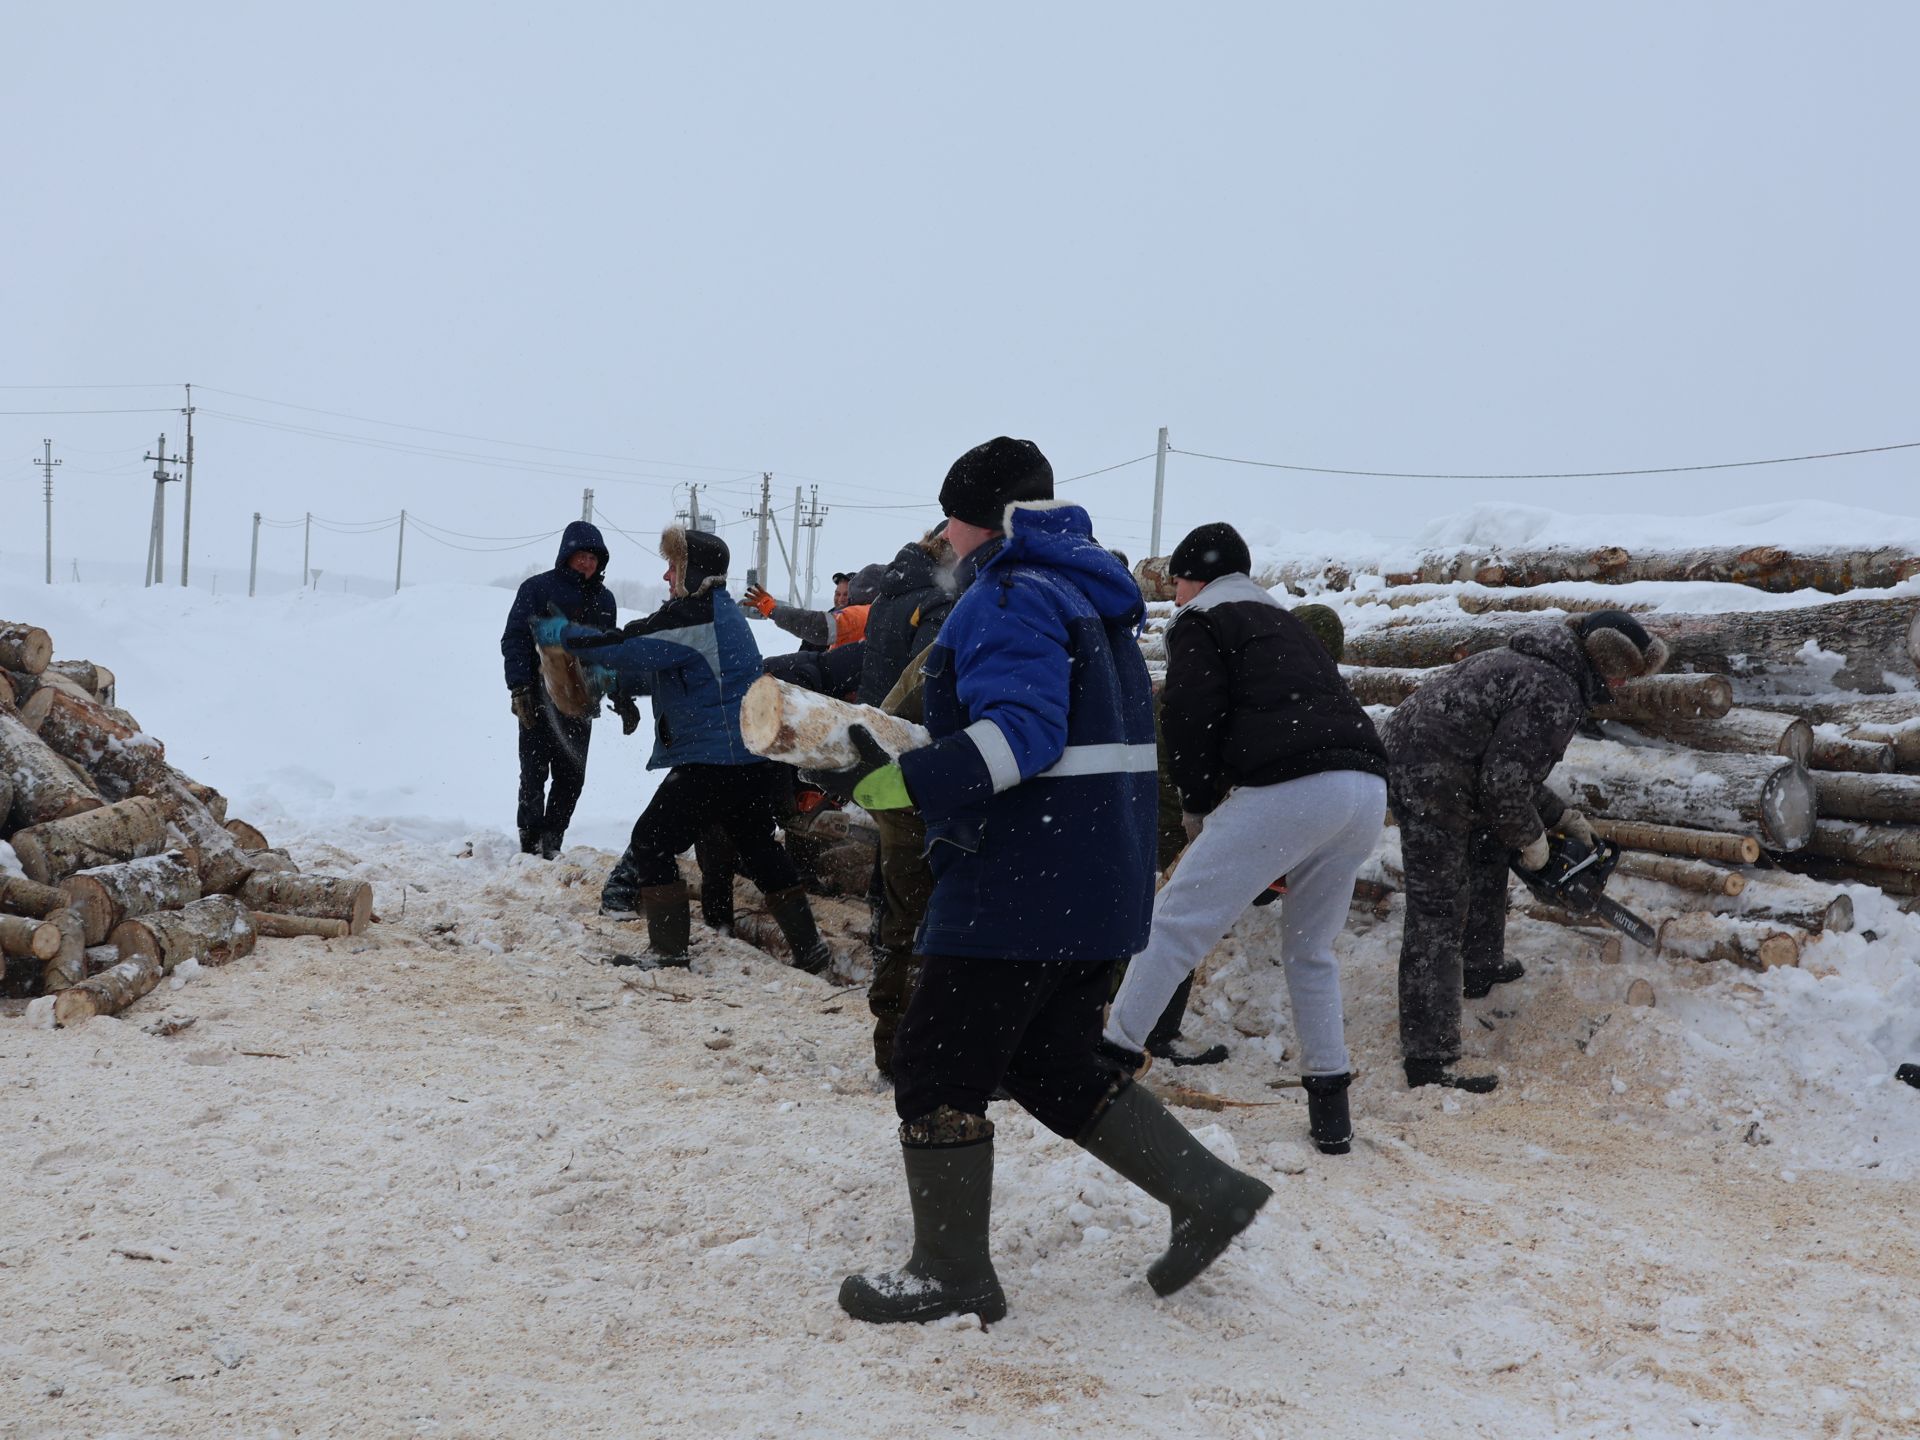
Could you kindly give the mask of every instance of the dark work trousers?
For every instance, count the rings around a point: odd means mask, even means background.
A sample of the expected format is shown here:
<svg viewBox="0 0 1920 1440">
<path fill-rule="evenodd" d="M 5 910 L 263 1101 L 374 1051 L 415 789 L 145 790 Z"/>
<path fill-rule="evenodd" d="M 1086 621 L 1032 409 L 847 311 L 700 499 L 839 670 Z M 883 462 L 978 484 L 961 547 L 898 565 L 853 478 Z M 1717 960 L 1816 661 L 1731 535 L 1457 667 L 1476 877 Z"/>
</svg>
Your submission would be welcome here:
<svg viewBox="0 0 1920 1440">
<path fill-rule="evenodd" d="M 690 764 L 674 767 L 668 774 L 634 826 L 628 851 L 642 887 L 672 884 L 679 880 L 677 857 L 695 844 L 709 827 L 718 827 L 731 842 L 738 870 L 769 896 L 799 884 L 796 868 L 776 839 L 773 788 L 776 766 L 764 761 L 741 765 Z"/>
<path fill-rule="evenodd" d="M 904 1123 L 914 1121 L 943 1106 L 984 1117 L 990 1097 L 1000 1087 L 1047 1128 L 1070 1140 L 1079 1136 L 1125 1080 L 1118 1068 L 1096 1054 L 1113 962 L 1004 960 L 922 956 L 920 975 L 900 1024 L 893 1053 L 896 1111 Z"/>
<path fill-rule="evenodd" d="M 694 850 L 701 878 L 700 886 L 702 919 L 710 929 L 730 931 L 735 921 L 734 896 L 734 878 L 737 871 L 737 859 L 732 839 L 721 825 L 711 824 L 694 841 Z"/>
<path fill-rule="evenodd" d="M 520 831 L 559 836 L 568 828 L 584 784 L 592 724 L 591 718 L 567 718 L 543 703 L 541 716 L 532 727 L 519 729 L 518 748 L 520 769 L 517 822 Z"/>
<path fill-rule="evenodd" d="M 1459 1058 L 1463 978 L 1469 972 L 1498 969 L 1504 956 L 1509 850 L 1496 836 L 1465 818 L 1419 811 L 1396 802 L 1394 808 L 1400 834 L 1406 906 L 1399 976 L 1401 1042 L 1404 1059 L 1452 1062 Z"/>
</svg>

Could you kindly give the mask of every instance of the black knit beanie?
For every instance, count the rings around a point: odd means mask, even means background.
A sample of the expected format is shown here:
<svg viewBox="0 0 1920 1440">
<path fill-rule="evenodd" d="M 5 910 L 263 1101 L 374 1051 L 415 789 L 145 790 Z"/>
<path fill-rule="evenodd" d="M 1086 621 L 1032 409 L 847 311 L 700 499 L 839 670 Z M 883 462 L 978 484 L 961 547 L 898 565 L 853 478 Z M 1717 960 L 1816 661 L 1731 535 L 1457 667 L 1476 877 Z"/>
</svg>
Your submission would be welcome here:
<svg viewBox="0 0 1920 1440">
<path fill-rule="evenodd" d="M 964 453 L 951 467 L 939 493 L 939 502 L 946 516 L 997 532 L 1003 527 L 1006 506 L 1013 501 L 1052 499 L 1054 492 L 1053 468 L 1033 441 L 999 436 Z"/>
<path fill-rule="evenodd" d="M 1224 521 L 1198 526 L 1175 547 L 1166 571 L 1171 578 L 1207 583 L 1224 576 L 1234 574 L 1250 574 L 1252 562 L 1248 546 L 1234 527 Z"/>
</svg>

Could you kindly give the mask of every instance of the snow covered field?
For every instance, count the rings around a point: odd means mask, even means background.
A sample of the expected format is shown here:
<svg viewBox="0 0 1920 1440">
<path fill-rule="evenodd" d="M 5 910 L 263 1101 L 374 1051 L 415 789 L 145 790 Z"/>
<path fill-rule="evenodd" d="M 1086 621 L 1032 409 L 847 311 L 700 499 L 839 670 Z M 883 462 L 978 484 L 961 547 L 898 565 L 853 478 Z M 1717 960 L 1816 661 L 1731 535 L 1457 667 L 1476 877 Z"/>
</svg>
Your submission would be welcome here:
<svg viewBox="0 0 1920 1440">
<path fill-rule="evenodd" d="M 904 1255 L 908 1229 L 889 1097 L 872 1085 L 863 995 L 708 938 L 693 973 L 650 978 L 593 963 L 617 939 L 591 918 L 600 878 L 648 791 L 643 740 L 601 725 L 573 849 L 555 866 L 512 854 L 513 735 L 495 649 L 504 591 L 423 586 L 379 602 L 341 596 L 236 597 L 4 582 L 0 614 L 46 626 L 61 653 L 111 664 L 124 703 L 178 760 L 308 866 L 372 879 L 383 924 L 356 941 L 264 941 L 256 955 L 70 1033 L 0 1019 L 0 1142 L 12 1163 L 0 1199 L 0 1433 L 12 1435 L 899 1435 L 1696 1437 L 1891 1436 L 1920 1431 L 1920 1257 L 1910 1200 L 1920 1168 L 1920 1094 L 1890 1081 L 1897 1061 L 1920 1058 L 1920 924 L 1858 889 L 1859 928 L 1766 975 L 1641 958 L 1610 966 L 1568 932 L 1515 919 L 1513 947 L 1529 977 L 1468 1006 L 1467 1048 L 1506 1069 L 1489 1098 L 1406 1092 L 1398 1078 L 1393 969 L 1399 921 L 1354 922 L 1344 942 L 1359 1144 L 1343 1159 L 1313 1153 L 1284 1052 L 1290 1036 L 1267 912 L 1254 912 L 1215 957 L 1188 1031 L 1235 1045 L 1229 1065 L 1182 1078 L 1249 1105 L 1182 1112 L 1212 1145 L 1276 1184 L 1277 1198 L 1243 1243 L 1181 1297 L 1155 1301 L 1142 1274 L 1164 1237 L 1155 1208 L 1079 1151 L 1000 1106 L 994 1245 L 1013 1313 L 986 1333 L 969 1322 L 885 1331 L 854 1325 L 833 1304 L 843 1272 Z M 857 953 L 855 908 L 829 903 L 828 931 Z M 1657 1006 L 1625 1003 L 1633 979 L 1653 982 Z M 142 1030 L 169 1015 L 196 1023 L 166 1038 Z"/>
</svg>

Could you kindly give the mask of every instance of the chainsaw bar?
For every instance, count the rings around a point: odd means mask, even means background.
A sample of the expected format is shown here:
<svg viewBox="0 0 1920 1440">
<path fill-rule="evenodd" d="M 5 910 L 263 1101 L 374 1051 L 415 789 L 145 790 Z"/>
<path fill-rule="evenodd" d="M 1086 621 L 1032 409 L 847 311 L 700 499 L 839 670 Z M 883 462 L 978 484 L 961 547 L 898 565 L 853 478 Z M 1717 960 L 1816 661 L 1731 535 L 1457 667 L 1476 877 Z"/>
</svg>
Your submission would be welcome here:
<svg viewBox="0 0 1920 1440">
<path fill-rule="evenodd" d="M 1593 910 L 1595 916 L 1649 950 L 1654 949 L 1657 941 L 1657 933 L 1652 925 L 1616 901 L 1603 895 L 1595 900 Z"/>
</svg>

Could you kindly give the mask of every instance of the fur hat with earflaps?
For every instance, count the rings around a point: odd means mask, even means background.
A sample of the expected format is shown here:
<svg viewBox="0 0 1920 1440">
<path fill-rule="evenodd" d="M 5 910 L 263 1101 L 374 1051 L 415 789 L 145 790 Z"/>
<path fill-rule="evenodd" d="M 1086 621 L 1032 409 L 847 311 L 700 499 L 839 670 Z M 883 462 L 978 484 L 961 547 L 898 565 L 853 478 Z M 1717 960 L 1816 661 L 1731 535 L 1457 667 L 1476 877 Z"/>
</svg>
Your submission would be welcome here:
<svg viewBox="0 0 1920 1440">
<path fill-rule="evenodd" d="M 705 589 L 724 584 L 730 564 L 730 551 L 725 541 L 718 536 L 702 531 L 690 531 L 678 525 L 663 531 L 659 553 L 679 575 L 681 588 L 686 595 L 695 595 Z"/>
<path fill-rule="evenodd" d="M 1570 620 L 1569 624 L 1581 638 L 1584 653 L 1592 667 L 1604 680 L 1641 679 L 1661 672 L 1668 657 L 1667 644 L 1648 632 L 1631 614 L 1618 610 L 1603 610 Z"/>
</svg>

